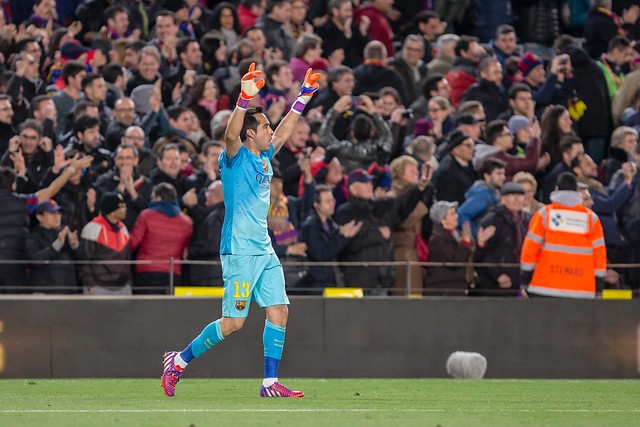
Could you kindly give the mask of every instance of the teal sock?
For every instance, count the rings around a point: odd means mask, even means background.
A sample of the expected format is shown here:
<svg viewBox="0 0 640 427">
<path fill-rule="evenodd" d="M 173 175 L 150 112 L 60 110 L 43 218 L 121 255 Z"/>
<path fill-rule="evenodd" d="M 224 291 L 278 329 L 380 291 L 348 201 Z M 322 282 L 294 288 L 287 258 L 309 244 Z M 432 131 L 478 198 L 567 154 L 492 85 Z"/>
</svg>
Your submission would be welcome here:
<svg viewBox="0 0 640 427">
<path fill-rule="evenodd" d="M 200 334 L 192 341 L 191 346 L 193 356 L 197 358 L 212 348 L 224 339 L 220 326 L 220 318 L 206 326 Z"/>
<path fill-rule="evenodd" d="M 266 320 L 263 336 L 265 362 L 264 371 L 264 378 L 277 378 L 278 363 L 282 356 L 284 344 L 286 328 L 275 325 Z"/>
</svg>

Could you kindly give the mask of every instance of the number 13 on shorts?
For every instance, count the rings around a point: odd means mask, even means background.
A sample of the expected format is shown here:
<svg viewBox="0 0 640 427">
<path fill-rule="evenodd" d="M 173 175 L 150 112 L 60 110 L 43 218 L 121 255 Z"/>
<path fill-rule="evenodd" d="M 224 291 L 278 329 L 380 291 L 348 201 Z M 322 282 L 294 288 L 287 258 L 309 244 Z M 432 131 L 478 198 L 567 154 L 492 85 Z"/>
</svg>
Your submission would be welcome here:
<svg viewBox="0 0 640 427">
<path fill-rule="evenodd" d="M 245 299 L 249 297 L 251 288 L 249 283 L 247 282 L 243 282 L 242 284 L 238 284 L 240 283 L 236 281 L 234 283 L 235 287 L 235 291 L 234 298 L 239 299 L 237 298 L 241 298 Z"/>
</svg>

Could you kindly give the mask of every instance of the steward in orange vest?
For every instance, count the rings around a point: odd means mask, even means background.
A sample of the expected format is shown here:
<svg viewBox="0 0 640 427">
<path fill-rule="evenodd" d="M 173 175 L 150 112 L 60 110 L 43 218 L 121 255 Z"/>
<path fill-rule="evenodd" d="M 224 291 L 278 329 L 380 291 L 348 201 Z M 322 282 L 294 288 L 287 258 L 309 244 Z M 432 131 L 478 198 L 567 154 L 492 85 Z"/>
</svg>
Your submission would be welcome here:
<svg viewBox="0 0 640 427">
<path fill-rule="evenodd" d="M 577 190 L 577 181 L 574 175 L 568 172 L 559 175 L 557 190 L 551 194 L 552 203 L 538 210 L 532 218 L 522 247 L 521 258 L 522 287 L 529 293 L 543 296 L 590 299 L 600 294 L 604 286 L 607 260 L 602 226 L 598 217 L 594 212 L 582 205 L 582 196 Z"/>
</svg>

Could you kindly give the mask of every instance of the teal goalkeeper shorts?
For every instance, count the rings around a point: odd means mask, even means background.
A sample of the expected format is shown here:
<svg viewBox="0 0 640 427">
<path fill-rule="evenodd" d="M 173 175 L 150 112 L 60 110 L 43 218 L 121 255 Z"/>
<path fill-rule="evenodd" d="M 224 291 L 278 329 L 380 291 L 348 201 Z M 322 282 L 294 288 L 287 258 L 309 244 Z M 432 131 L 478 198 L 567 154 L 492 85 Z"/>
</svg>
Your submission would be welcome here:
<svg viewBox="0 0 640 427">
<path fill-rule="evenodd" d="M 222 313 L 223 317 L 236 318 L 247 317 L 251 300 L 263 307 L 278 305 L 289 305 L 289 300 L 286 294 L 283 268 L 276 254 L 254 255 L 232 255 L 221 255 L 224 289 L 222 304 Z"/>
</svg>

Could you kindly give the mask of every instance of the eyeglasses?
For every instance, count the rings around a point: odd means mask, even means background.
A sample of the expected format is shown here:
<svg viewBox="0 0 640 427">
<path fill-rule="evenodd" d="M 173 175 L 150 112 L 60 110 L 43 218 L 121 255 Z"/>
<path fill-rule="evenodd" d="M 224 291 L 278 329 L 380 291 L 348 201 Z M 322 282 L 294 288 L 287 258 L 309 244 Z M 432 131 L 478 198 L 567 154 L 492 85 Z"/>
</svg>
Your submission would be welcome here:
<svg viewBox="0 0 640 427">
<path fill-rule="evenodd" d="M 409 47 L 405 47 L 406 50 L 414 52 L 423 52 L 424 49 L 420 48 Z"/>
<path fill-rule="evenodd" d="M 439 111 L 443 111 L 446 109 L 442 108 L 429 108 L 428 111 L 430 113 L 435 113 Z"/>
<path fill-rule="evenodd" d="M 471 143 L 467 142 L 468 143 L 462 143 L 461 145 L 466 147 L 469 148 L 473 148 L 475 147 L 475 143 Z"/>
<path fill-rule="evenodd" d="M 27 140 L 31 140 L 34 141 L 39 139 L 39 137 L 38 135 L 34 135 L 20 134 L 20 138 Z"/>
<path fill-rule="evenodd" d="M 486 119 L 484 118 L 476 118 L 476 120 L 478 123 L 485 122 L 486 122 Z"/>
<path fill-rule="evenodd" d="M 136 110 L 133 108 L 116 108 L 115 111 L 122 112 L 133 112 Z"/>
</svg>

